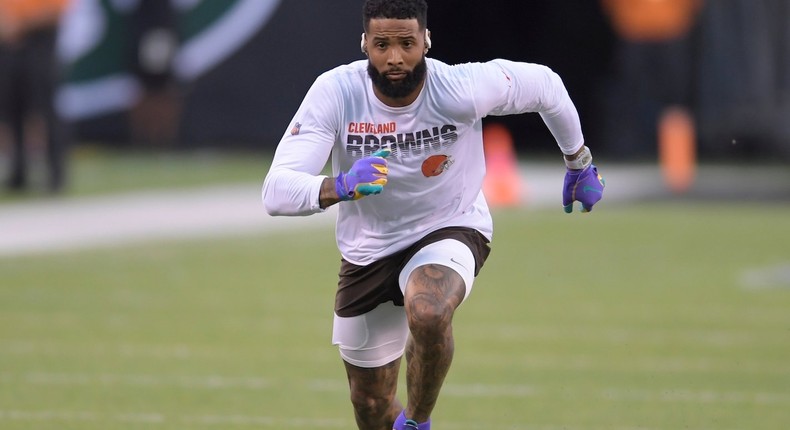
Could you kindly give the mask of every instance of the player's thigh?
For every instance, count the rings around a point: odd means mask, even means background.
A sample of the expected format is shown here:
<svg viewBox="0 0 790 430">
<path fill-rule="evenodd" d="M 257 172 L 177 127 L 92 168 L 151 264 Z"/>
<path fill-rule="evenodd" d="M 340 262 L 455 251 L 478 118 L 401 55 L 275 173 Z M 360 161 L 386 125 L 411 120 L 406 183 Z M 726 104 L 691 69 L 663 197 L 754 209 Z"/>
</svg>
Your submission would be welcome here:
<svg viewBox="0 0 790 430">
<path fill-rule="evenodd" d="M 417 292 L 409 289 L 419 288 L 421 293 L 426 293 L 451 300 L 455 308 L 468 297 L 472 290 L 475 276 L 475 259 L 473 253 L 467 245 L 455 239 L 446 239 L 426 245 L 418 251 L 405 265 L 399 276 L 399 285 L 406 299 Z"/>
<path fill-rule="evenodd" d="M 357 367 L 366 368 L 377 368 L 396 360 L 403 355 L 409 331 L 403 306 L 396 306 L 391 301 L 379 305 L 374 309 L 366 313 L 350 317 L 341 317 L 335 314 L 333 325 L 333 344 L 338 345 L 340 354 L 344 361 Z"/>
</svg>

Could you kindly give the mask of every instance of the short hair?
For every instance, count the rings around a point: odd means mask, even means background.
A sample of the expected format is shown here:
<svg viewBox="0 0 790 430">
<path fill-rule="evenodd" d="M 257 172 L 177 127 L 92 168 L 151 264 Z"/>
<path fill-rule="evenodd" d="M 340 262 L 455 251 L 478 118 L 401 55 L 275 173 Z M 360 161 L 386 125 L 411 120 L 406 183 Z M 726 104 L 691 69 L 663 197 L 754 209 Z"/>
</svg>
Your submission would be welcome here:
<svg viewBox="0 0 790 430">
<path fill-rule="evenodd" d="M 365 0 L 363 8 L 363 29 L 367 32 L 369 25 L 370 19 L 417 19 L 420 29 L 427 29 L 427 12 L 428 6 L 426 0 Z"/>
</svg>

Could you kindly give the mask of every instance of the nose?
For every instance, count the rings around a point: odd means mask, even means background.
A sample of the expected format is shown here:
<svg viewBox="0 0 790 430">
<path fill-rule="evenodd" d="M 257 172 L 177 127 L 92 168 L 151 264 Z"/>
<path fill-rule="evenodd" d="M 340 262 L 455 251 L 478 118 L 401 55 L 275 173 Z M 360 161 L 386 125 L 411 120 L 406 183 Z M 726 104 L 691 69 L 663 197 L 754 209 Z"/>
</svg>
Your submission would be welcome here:
<svg viewBox="0 0 790 430">
<path fill-rule="evenodd" d="M 403 63 L 403 58 L 402 53 L 400 49 L 396 47 L 394 47 L 389 50 L 388 61 L 387 59 L 388 65 L 399 65 Z"/>
</svg>

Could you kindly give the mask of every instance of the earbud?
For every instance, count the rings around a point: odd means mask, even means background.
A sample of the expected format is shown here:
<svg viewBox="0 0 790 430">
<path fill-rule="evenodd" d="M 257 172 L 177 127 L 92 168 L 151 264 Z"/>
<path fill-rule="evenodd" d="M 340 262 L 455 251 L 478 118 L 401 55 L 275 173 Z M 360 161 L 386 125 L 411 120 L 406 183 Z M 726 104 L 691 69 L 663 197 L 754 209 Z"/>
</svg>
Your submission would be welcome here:
<svg viewBox="0 0 790 430">
<path fill-rule="evenodd" d="M 430 32 L 426 27 L 425 32 L 425 43 L 426 49 L 430 49 L 432 44 L 430 36 Z"/>
<path fill-rule="evenodd" d="M 366 39 L 364 31 L 361 35 L 361 39 L 360 46 L 361 51 L 367 55 L 367 51 L 365 46 L 366 42 Z"/>
</svg>

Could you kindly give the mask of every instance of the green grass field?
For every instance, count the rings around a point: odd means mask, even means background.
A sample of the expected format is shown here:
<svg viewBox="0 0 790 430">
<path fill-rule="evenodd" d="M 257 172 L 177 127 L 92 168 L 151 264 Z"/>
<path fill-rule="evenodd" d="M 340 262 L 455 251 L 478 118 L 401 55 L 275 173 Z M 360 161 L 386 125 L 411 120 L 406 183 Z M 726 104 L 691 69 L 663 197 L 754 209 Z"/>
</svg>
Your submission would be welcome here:
<svg viewBox="0 0 790 430">
<path fill-rule="evenodd" d="M 437 429 L 548 430 L 776 430 L 790 428 L 790 278 L 779 273 L 790 266 L 790 205 L 645 203 L 604 206 L 589 215 L 566 215 L 560 210 L 510 210 L 495 212 L 496 236 L 491 257 L 475 285 L 475 290 L 455 318 L 457 356 L 433 419 Z M 240 237 L 155 243 L 98 250 L 0 259 L 0 429 L 355 429 L 341 361 L 330 343 L 332 308 L 338 261 L 331 228 L 313 231 L 261 233 Z"/>
</svg>

